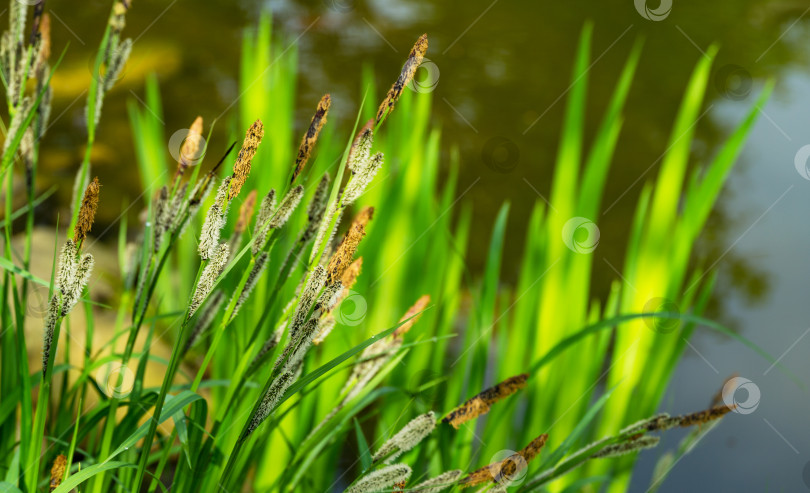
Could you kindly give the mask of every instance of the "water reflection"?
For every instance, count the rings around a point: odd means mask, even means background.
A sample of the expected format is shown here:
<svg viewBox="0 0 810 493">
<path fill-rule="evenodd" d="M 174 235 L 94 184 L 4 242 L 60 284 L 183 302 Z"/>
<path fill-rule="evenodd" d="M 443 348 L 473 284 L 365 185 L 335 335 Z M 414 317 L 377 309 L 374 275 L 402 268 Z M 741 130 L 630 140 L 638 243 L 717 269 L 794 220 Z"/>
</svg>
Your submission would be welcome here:
<svg viewBox="0 0 810 493">
<path fill-rule="evenodd" d="M 602 252 L 615 265 L 620 265 L 628 224 L 641 183 L 655 176 L 654 164 L 665 150 L 671 123 L 692 67 L 714 41 L 721 46 L 706 109 L 718 104 L 750 105 L 762 78 L 776 76 L 786 67 L 803 63 L 807 55 L 801 44 L 807 33 L 801 23 L 788 29 L 802 11 L 799 4 L 773 1 L 724 2 L 696 5 L 677 2 L 664 22 L 645 20 L 628 0 L 603 2 L 596 10 L 591 2 L 497 2 L 472 5 L 468 2 L 416 2 L 324 0 L 306 6 L 286 1 L 265 2 L 275 13 L 277 29 L 300 44 L 301 77 L 298 108 L 328 89 L 345 110 L 334 113 L 346 117 L 357 102 L 362 67 L 367 62 L 385 74 L 397 69 L 416 34 L 430 32 L 430 57 L 441 77 L 435 82 L 434 101 L 436 120 L 443 128 L 445 143 L 459 145 L 463 166 L 461 190 L 482 176 L 484 185 L 473 187 L 468 196 L 476 205 L 473 245 L 484 245 L 498 204 L 507 199 L 513 202 L 508 259 L 517 259 L 522 246 L 521 229 L 538 194 L 548 194 L 575 46 L 584 22 L 595 19 L 587 135 L 592 135 L 633 42 L 643 36 L 645 48 L 627 106 L 625 123 L 603 203 L 608 212 L 599 219 L 601 229 L 608 233 Z M 253 23 L 263 5 L 254 1 L 243 1 L 238 7 L 226 2 L 178 2 L 168 5 L 143 3 L 132 10 L 127 30 L 138 39 L 124 78 L 108 99 L 93 161 L 111 196 L 138 196 L 136 170 L 125 104 L 141 104 L 145 74 L 156 72 L 161 82 L 166 128 L 182 128 L 195 114 L 218 115 L 237 97 L 238 53 L 242 27 Z M 87 62 L 102 30 L 108 2 L 95 0 L 80 11 L 53 4 L 55 47 L 71 42 L 65 64 L 56 79 L 55 123 L 42 161 L 49 181 L 68 184 L 80 157 L 83 138 L 83 91 L 90 76 Z M 694 162 L 705 161 L 734 122 L 717 119 L 710 110 L 697 126 L 699 140 L 694 150 Z M 603 290 L 614 275 L 608 269 L 598 269 L 595 287 Z M 496 140 L 510 143 L 495 156 L 490 148 Z M 479 266 L 484 252 L 474 246 L 471 262 Z M 63 187 L 53 203 L 64 203 L 70 187 Z M 719 228 L 725 221 L 717 218 L 710 224 Z M 516 269 L 514 262 L 506 268 L 507 275 Z M 423 69 L 418 77 L 434 77 Z"/>
</svg>

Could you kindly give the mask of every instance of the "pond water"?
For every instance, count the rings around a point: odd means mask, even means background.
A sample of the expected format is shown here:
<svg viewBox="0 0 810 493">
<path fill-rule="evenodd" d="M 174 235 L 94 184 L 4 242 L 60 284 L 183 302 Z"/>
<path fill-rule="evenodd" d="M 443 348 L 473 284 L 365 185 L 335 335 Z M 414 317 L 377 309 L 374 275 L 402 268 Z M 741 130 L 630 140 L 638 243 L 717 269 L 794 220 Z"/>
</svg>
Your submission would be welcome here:
<svg viewBox="0 0 810 493">
<path fill-rule="evenodd" d="M 108 196 L 135 197 L 140 193 L 126 110 L 126 101 L 143 99 L 143 77 L 154 70 L 160 78 L 167 129 L 184 128 L 195 114 L 218 115 L 238 94 L 238 55 L 243 27 L 253 25 L 261 8 L 272 8 L 276 28 L 298 42 L 301 79 L 298 95 L 301 121 L 309 118 L 310 105 L 326 90 L 347 109 L 356 105 L 362 64 L 370 61 L 379 75 L 397 72 L 416 36 L 426 31 L 430 37 L 429 56 L 440 74 L 433 92 L 435 121 L 442 127 L 444 146 L 458 145 L 462 158 L 461 191 L 474 183 L 465 198 L 474 204 L 475 216 L 471 263 L 480 267 L 495 213 L 505 199 L 513 203 L 504 269 L 507 280 L 515 278 L 527 217 L 539 194 L 548 195 L 572 62 L 580 31 L 588 20 L 594 21 L 593 64 L 589 72 L 589 136 L 597 124 L 632 44 L 640 36 L 647 40 L 625 113 L 625 123 L 602 204 L 600 258 L 595 264 L 595 290 L 600 294 L 616 276 L 608 265 L 621 265 L 629 225 L 644 178 L 655 177 L 655 163 L 666 148 L 670 127 L 690 72 L 712 43 L 721 45 L 704 117 L 698 122 L 694 161 L 707 158 L 749 108 L 767 77 L 777 80 L 775 95 L 765 108 L 711 220 L 698 253 L 721 274 L 713 315 L 781 359 L 780 363 L 806 383 L 808 372 L 810 305 L 806 301 L 810 269 L 806 220 L 810 205 L 810 180 L 793 165 L 797 151 L 810 142 L 810 17 L 807 3 L 796 0 L 717 0 L 710 2 L 674 1 L 670 15 L 655 21 L 642 17 L 631 0 L 518 2 L 513 0 L 458 1 L 328 0 L 299 4 L 286 1 L 136 1 L 128 17 L 127 34 L 138 40 L 123 80 L 107 98 L 93 164 Z M 663 405 L 670 411 L 685 412 L 702 408 L 724 378 L 735 372 L 757 384 L 762 399 L 755 413 L 731 416 L 690 455 L 678 463 L 660 491 L 810 491 L 810 399 L 807 392 L 750 350 L 726 339 L 698 334 L 677 372 Z M 79 9 L 67 2 L 49 1 L 55 47 L 71 44 L 57 89 L 47 152 L 41 157 L 47 181 L 64 185 L 52 202 L 66 204 L 73 173 L 81 159 L 84 93 L 90 56 L 101 35 L 109 1 L 86 0 Z M 481 152 L 492 138 L 509 139 L 517 150 L 503 166 L 487 166 Z M 642 455 L 631 491 L 646 491 L 657 451 Z M 675 447 L 678 437 L 667 437 L 663 447 Z"/>
</svg>

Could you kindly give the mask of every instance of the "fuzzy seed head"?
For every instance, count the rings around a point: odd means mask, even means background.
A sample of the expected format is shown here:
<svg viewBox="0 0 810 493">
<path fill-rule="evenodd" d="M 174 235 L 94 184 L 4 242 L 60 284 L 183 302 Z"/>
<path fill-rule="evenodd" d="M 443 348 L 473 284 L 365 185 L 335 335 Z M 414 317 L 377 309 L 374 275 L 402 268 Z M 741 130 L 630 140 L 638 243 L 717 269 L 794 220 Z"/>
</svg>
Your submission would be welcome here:
<svg viewBox="0 0 810 493">
<path fill-rule="evenodd" d="M 334 328 L 336 324 L 336 320 L 333 315 L 328 315 L 319 322 L 318 332 L 316 336 L 313 340 L 313 344 L 320 345 L 331 332 Z"/>
<path fill-rule="evenodd" d="M 377 153 L 369 159 L 366 165 L 359 169 L 359 171 L 352 175 L 344 193 L 343 202 L 346 205 L 350 205 L 356 201 L 363 194 L 370 184 L 383 164 L 383 153 Z"/>
<path fill-rule="evenodd" d="M 153 248 L 154 252 L 158 252 L 165 234 L 170 230 L 172 221 L 172 204 L 169 203 L 169 194 L 168 187 L 164 185 L 158 192 L 155 198 L 155 206 L 154 204 L 155 216 L 154 235 Z"/>
<path fill-rule="evenodd" d="M 319 183 L 307 209 L 308 222 L 305 230 L 300 237 L 299 243 L 304 244 L 311 240 L 317 234 L 325 212 L 329 194 L 329 175 L 325 174 Z"/>
<path fill-rule="evenodd" d="M 643 436 L 627 442 L 611 445 L 604 448 L 592 456 L 594 458 L 613 458 L 647 449 L 653 448 L 657 446 L 660 440 L 660 438 L 656 436 Z"/>
<path fill-rule="evenodd" d="M 275 213 L 277 207 L 275 195 L 275 190 L 271 189 L 261 202 L 254 229 L 252 248 L 253 256 L 257 255 L 265 243 L 268 231 L 270 230 L 269 222 Z"/>
<path fill-rule="evenodd" d="M 81 257 L 77 264 L 75 276 L 70 290 L 63 298 L 62 316 L 65 316 L 75 305 L 81 297 L 83 291 L 89 280 L 94 264 L 94 257 L 90 254 L 86 254 Z"/>
<path fill-rule="evenodd" d="M 357 134 L 350 150 L 347 162 L 347 168 L 354 174 L 359 173 L 365 166 L 366 168 L 371 155 L 371 150 L 373 143 L 373 120 L 369 120 Z"/>
<path fill-rule="evenodd" d="M 181 220 L 180 215 L 184 205 L 188 188 L 188 183 L 184 183 L 175 194 L 169 205 L 169 211 L 167 221 L 167 232 L 175 232 Z"/>
<path fill-rule="evenodd" d="M 253 289 L 254 289 L 266 266 L 270 255 L 266 252 L 263 252 L 256 257 L 254 265 L 249 274 L 246 282 L 235 306 L 231 319 L 235 318 L 239 310 L 248 298 Z"/>
<path fill-rule="evenodd" d="M 198 249 L 201 258 L 205 260 L 212 258 L 218 249 L 221 231 L 225 224 L 228 205 L 227 195 L 231 179 L 230 177 L 224 179 L 218 190 L 214 203 L 209 210 L 204 221 L 201 231 Z"/>
<path fill-rule="evenodd" d="M 77 245 L 71 238 L 65 244 L 60 254 L 59 259 L 56 277 L 56 284 L 58 291 L 64 295 L 72 290 L 72 285 L 75 279 L 77 264 L 77 259 L 79 252 Z"/>
<path fill-rule="evenodd" d="M 289 387 L 294 382 L 295 370 L 290 371 L 285 371 L 276 378 L 263 396 L 259 407 L 251 418 L 243 438 L 247 438 L 275 409 L 279 401 Z"/>
<path fill-rule="evenodd" d="M 27 179 L 33 172 L 34 153 L 35 141 L 34 130 L 33 126 L 30 126 L 24 130 L 22 138 L 20 142 L 18 151 L 23 161 Z M 30 189 L 30 183 L 27 184 Z"/>
<path fill-rule="evenodd" d="M 311 347 L 313 339 L 318 331 L 318 318 L 312 318 L 306 322 L 300 331 L 300 336 L 298 342 L 293 346 L 291 346 L 289 357 L 284 367 L 293 370 L 299 368 L 302 363 L 304 358 Z"/>
<path fill-rule="evenodd" d="M 383 459 L 388 463 L 392 462 L 403 453 L 412 449 L 434 430 L 436 423 L 435 414 L 431 411 L 413 419 L 392 437 L 386 441 L 372 457 L 375 462 Z"/>
<path fill-rule="evenodd" d="M 257 356 L 257 360 L 263 356 L 268 352 L 276 348 L 281 341 L 283 336 L 286 329 L 286 322 L 279 325 L 273 332 L 262 347 Z"/>
<path fill-rule="evenodd" d="M 461 470 L 451 470 L 413 486 L 408 490 L 410 491 L 422 493 L 438 493 L 453 486 L 463 473 Z"/>
<path fill-rule="evenodd" d="M 336 201 L 329 204 L 326 214 L 321 219 L 312 249 L 309 261 L 313 262 L 324 243 L 329 246 L 337 230 L 337 226 L 342 218 L 343 208 L 338 209 Z M 330 230 L 328 238 L 326 235 L 330 225 L 332 218 L 335 218 L 335 227 Z M 328 258 L 325 248 L 324 253 L 324 257 Z"/>
<path fill-rule="evenodd" d="M 412 469 L 408 466 L 404 464 L 397 464 L 393 465 L 389 465 L 368 474 L 358 481 L 343 493 L 373 493 L 391 490 L 394 486 L 406 483 L 412 473 Z"/>
<path fill-rule="evenodd" d="M 17 109 L 17 111 L 9 124 L 3 148 L 3 154 L 6 154 L 15 138 L 18 133 L 24 131 L 23 124 L 28 115 L 32 106 L 32 102 L 30 98 L 24 97 Z M 9 86 L 9 91 L 11 91 L 11 83 Z"/>
<path fill-rule="evenodd" d="M 290 330 L 291 338 L 294 341 L 299 338 L 299 330 L 304 325 L 307 320 L 307 316 L 317 297 L 324 285 L 326 277 L 326 273 L 323 267 L 319 265 L 313 271 L 300 295 L 299 300 L 292 318 L 292 322 Z"/>
<path fill-rule="evenodd" d="M 201 313 L 189 337 L 183 350 L 183 354 L 188 352 L 210 328 L 216 316 L 220 311 L 225 300 L 225 293 L 220 290 L 211 295 L 211 299 Z"/>
<path fill-rule="evenodd" d="M 260 364 L 263 357 L 276 348 L 280 342 L 287 324 L 283 324 L 276 329 L 262 346 L 249 367 L 248 374 L 251 374 Z"/>
<path fill-rule="evenodd" d="M 219 276 L 227 265 L 229 254 L 229 247 L 227 243 L 221 243 L 215 249 L 215 253 L 203 270 L 200 277 L 190 304 L 188 318 L 190 318 L 202 304 L 211 292 Z"/>
<path fill-rule="evenodd" d="M 61 314 L 61 307 L 58 295 L 55 294 L 50 300 L 45 319 L 45 326 L 43 332 L 43 353 L 42 357 L 43 361 L 43 375 L 46 373 L 49 359 L 50 359 L 55 329 Z"/>
<path fill-rule="evenodd" d="M 119 78 L 131 53 L 133 43 L 132 39 L 126 39 L 114 50 L 110 52 L 110 56 L 106 67 L 102 82 L 104 92 L 108 92 Z M 96 125 L 98 122 L 98 118 L 101 112 L 96 112 Z M 101 104 L 99 103 L 96 108 L 100 109 Z"/>
<path fill-rule="evenodd" d="M 270 229 L 278 229 L 284 226 L 292 214 L 299 204 L 303 196 L 304 190 L 303 186 L 299 185 L 288 192 L 288 193 L 282 201 L 278 209 L 270 222 Z"/>
<path fill-rule="evenodd" d="M 330 178 L 328 174 L 324 174 L 320 181 L 312 198 L 308 206 L 307 211 L 308 219 L 310 223 L 318 223 L 322 217 L 325 210 L 329 194 L 329 190 Z"/>
<path fill-rule="evenodd" d="M 50 69 L 47 64 L 43 64 L 39 72 L 36 90 L 38 94 L 42 94 L 42 98 L 37 109 L 39 116 L 39 121 L 36 127 L 37 134 L 35 140 L 39 141 L 44 135 L 46 130 L 49 126 L 49 121 L 52 107 L 53 91 L 52 87 L 47 82 L 50 75 Z"/>
</svg>

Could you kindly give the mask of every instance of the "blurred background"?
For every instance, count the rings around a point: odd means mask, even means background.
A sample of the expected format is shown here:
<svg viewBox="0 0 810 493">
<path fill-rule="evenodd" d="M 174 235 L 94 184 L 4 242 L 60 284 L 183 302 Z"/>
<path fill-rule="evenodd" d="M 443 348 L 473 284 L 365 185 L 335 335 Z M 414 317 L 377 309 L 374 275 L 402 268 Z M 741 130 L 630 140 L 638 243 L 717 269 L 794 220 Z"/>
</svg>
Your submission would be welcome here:
<svg viewBox="0 0 810 493">
<path fill-rule="evenodd" d="M 548 195 L 577 40 L 586 21 L 595 22 L 588 107 L 593 133 L 633 43 L 643 37 L 645 46 L 626 108 L 624 124 L 598 221 L 601 234 L 593 276 L 595 296 L 602 296 L 618 273 L 641 184 L 655 174 L 690 71 L 714 42 L 720 47 L 704 111 L 698 122 L 692 162 L 705 162 L 753 103 L 765 79 L 776 80 L 775 95 L 765 107 L 699 244 L 698 259 L 720 273 L 710 316 L 754 341 L 805 382 L 810 370 L 810 305 L 806 300 L 810 268 L 806 219 L 810 206 L 810 179 L 804 146 L 810 144 L 810 5 L 794 0 L 688 2 L 673 0 L 670 14 L 648 20 L 630 0 L 552 2 L 355 0 L 193 2 L 177 0 L 158 2 L 138 1 L 127 17 L 127 34 L 136 41 L 123 77 L 105 100 L 104 115 L 94 150 L 93 165 L 107 200 L 136 199 L 141 193 L 126 104 L 143 105 L 145 77 L 154 72 L 160 83 L 166 134 L 187 127 L 198 113 L 208 121 L 221 118 L 210 143 L 226 148 L 227 130 L 238 97 L 239 51 L 244 30 L 256 24 L 261 9 L 272 10 L 276 34 L 298 46 L 297 126 L 301 129 L 311 116 L 311 108 L 325 91 L 333 95 L 331 122 L 347 133 L 360 99 L 362 69 L 373 69 L 380 87 L 387 87 L 419 33 L 430 36 L 429 62 L 416 74 L 422 85 L 433 91 L 434 121 L 442 130 L 445 157 L 455 145 L 462 156 L 459 187 L 474 210 L 469 259 L 470 270 L 481 272 L 493 220 L 503 200 L 513 203 L 505 247 L 504 281 L 515 282 L 529 214 L 536 200 Z M 810 396 L 784 374 L 737 343 L 698 331 L 673 379 L 662 407 L 676 413 L 703 408 L 722 380 L 735 373 L 754 382 L 762 392 L 758 408 L 752 414 L 731 416 L 678 464 L 660 491 L 810 491 Z M 83 155 L 85 92 L 110 2 L 87 0 L 81 6 L 56 0 L 48 2 L 55 50 L 70 43 L 64 62 L 54 77 L 53 124 L 42 147 L 39 187 L 60 186 L 39 213 L 39 223 L 54 225 L 59 214 L 65 218 L 75 173 Z M 631 491 L 645 491 L 658 455 L 655 450 L 640 456 Z M 96 231 L 102 232 L 116 220 L 117 207 L 101 208 Z M 665 447 L 676 446 L 681 437 L 676 433 L 663 437 Z M 113 249 L 115 229 L 105 239 Z"/>
</svg>

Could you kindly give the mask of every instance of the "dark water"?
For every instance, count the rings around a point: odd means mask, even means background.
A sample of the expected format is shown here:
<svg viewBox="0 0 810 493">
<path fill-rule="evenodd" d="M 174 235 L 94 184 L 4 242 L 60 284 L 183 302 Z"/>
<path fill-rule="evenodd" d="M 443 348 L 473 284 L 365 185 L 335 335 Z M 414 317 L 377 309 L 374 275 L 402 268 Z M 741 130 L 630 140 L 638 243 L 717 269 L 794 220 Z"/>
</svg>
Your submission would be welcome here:
<svg viewBox="0 0 810 493">
<path fill-rule="evenodd" d="M 643 53 L 625 113 L 625 123 L 602 204 L 600 258 L 595 264 L 595 287 L 601 292 L 616 275 L 607 265 L 621 265 L 629 224 L 642 183 L 656 175 L 655 163 L 666 149 L 670 127 L 692 68 L 713 42 L 721 45 L 704 115 L 698 123 L 693 162 L 706 161 L 752 103 L 765 78 L 776 78 L 776 94 L 765 108 L 698 249 L 705 262 L 721 272 L 715 315 L 777 357 L 785 353 L 781 363 L 805 382 L 808 371 L 810 309 L 806 300 L 810 266 L 806 259 L 810 183 L 793 165 L 797 151 L 810 141 L 809 3 L 794 0 L 689 2 L 676 0 L 668 17 L 654 22 L 639 15 L 632 0 L 588 1 L 373 1 L 327 0 L 300 4 L 284 1 L 136 1 L 128 17 L 127 34 L 137 39 L 125 77 L 107 98 L 93 163 L 108 196 L 136 197 L 139 193 L 125 102 L 143 97 L 143 77 L 154 70 L 161 81 L 166 129 L 185 128 L 195 115 L 219 115 L 238 95 L 238 55 L 243 27 L 253 25 L 262 6 L 273 9 L 276 30 L 298 41 L 300 62 L 299 119 L 309 118 L 310 105 L 326 91 L 349 107 L 356 103 L 363 62 L 372 63 L 383 87 L 398 70 L 415 38 L 426 31 L 431 39 L 428 56 L 437 68 L 421 77 L 438 75 L 433 93 L 435 121 L 442 127 L 445 146 L 458 145 L 462 158 L 461 191 L 481 179 L 466 195 L 476 210 L 471 263 L 479 266 L 497 208 L 506 199 L 513 203 L 507 246 L 505 277 L 514 280 L 528 215 L 534 202 L 549 191 L 572 62 L 580 32 L 586 21 L 594 20 L 588 136 L 594 132 L 632 44 L 640 37 L 646 38 Z M 810 398 L 781 372 L 737 343 L 699 334 L 677 373 L 663 407 L 669 411 L 684 412 L 702 408 L 724 378 L 735 371 L 755 382 L 763 393 L 759 408 L 750 415 L 731 415 L 697 450 L 677 464 L 661 491 L 810 491 Z M 55 47 L 71 42 L 53 113 L 58 122 L 50 131 L 42 160 L 47 182 L 69 184 L 81 158 L 84 95 L 89 59 L 100 38 L 110 2 L 88 0 L 78 8 L 73 2 L 49 1 Z M 658 451 L 642 457 L 632 491 L 645 491 Z M 509 141 L 513 152 L 487 160 L 486 147 L 496 139 Z M 64 186 L 52 203 L 67 203 L 70 187 Z M 663 447 L 675 447 L 677 442 L 668 438 Z"/>
</svg>

